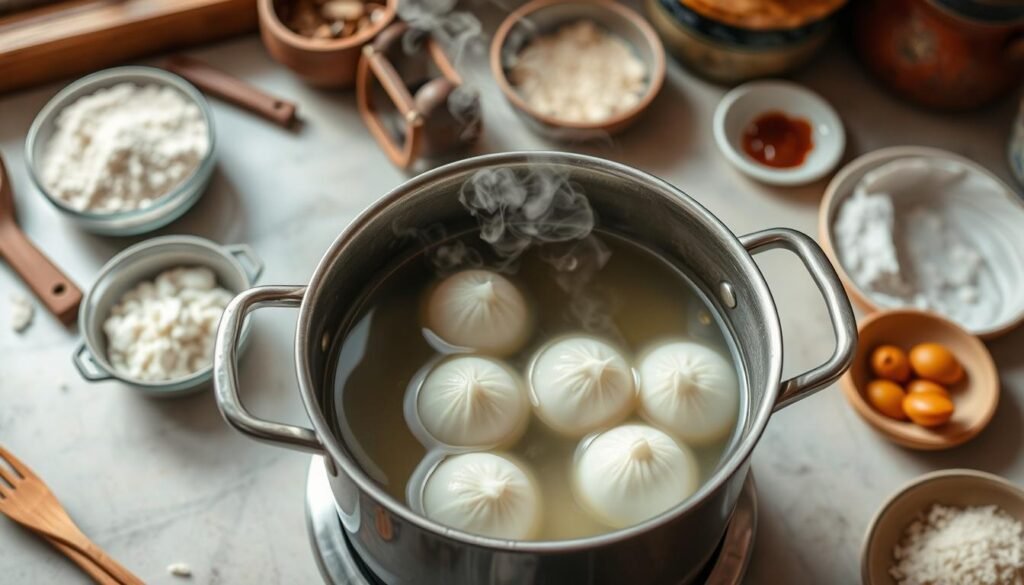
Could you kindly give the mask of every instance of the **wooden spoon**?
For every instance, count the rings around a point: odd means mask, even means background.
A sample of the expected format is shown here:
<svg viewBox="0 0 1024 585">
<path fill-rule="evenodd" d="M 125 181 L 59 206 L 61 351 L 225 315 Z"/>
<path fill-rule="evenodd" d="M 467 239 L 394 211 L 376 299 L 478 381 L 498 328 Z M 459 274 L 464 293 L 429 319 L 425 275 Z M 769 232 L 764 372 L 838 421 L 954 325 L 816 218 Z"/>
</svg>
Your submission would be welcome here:
<svg viewBox="0 0 1024 585">
<path fill-rule="evenodd" d="M 70 324 L 75 320 L 82 297 L 81 291 L 41 252 L 34 246 L 17 225 L 13 197 L 13 192 L 2 157 L 0 157 L 0 254 L 29 287 L 50 312 L 65 324 Z"/>
</svg>

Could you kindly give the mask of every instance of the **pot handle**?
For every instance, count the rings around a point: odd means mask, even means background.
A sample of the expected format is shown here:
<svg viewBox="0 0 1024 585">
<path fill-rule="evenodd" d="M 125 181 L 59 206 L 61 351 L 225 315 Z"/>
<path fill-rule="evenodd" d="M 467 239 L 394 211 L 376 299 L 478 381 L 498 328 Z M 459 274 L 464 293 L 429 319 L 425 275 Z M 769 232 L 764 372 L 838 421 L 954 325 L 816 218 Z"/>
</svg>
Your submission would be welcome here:
<svg viewBox="0 0 1024 585">
<path fill-rule="evenodd" d="M 853 360 L 857 343 L 856 321 L 849 300 L 833 267 L 815 241 L 803 233 L 791 229 L 777 228 L 753 233 L 738 238 L 751 255 L 773 249 L 783 249 L 794 253 L 804 265 L 824 298 L 835 335 L 836 345 L 832 356 L 822 365 L 783 382 L 774 410 L 778 410 L 810 395 L 835 381 L 848 369 Z"/>
<path fill-rule="evenodd" d="M 254 416 L 246 410 L 240 399 L 238 389 L 237 354 L 243 325 L 248 314 L 256 309 L 264 307 L 299 307 L 306 291 L 306 286 L 262 286 L 246 290 L 237 295 L 224 310 L 218 328 L 214 352 L 214 386 L 218 406 L 225 420 L 237 430 L 261 441 L 302 451 L 323 454 L 324 448 L 313 429 L 264 420 Z"/>
</svg>

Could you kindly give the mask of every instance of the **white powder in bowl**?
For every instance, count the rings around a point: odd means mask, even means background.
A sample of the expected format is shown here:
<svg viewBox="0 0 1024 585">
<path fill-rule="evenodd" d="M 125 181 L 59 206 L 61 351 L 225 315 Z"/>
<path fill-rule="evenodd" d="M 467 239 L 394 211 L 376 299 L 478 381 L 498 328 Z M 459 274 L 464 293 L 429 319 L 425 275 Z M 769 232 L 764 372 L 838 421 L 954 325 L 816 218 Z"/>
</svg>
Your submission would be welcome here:
<svg viewBox="0 0 1024 585">
<path fill-rule="evenodd" d="M 985 506 L 958 508 L 935 504 L 925 514 L 907 527 L 900 542 L 893 550 L 894 563 L 889 572 L 899 585 L 1019 585 L 1024 582 L 1024 525 L 997 506 Z"/>
<path fill-rule="evenodd" d="M 552 34 L 536 38 L 521 51 L 511 65 L 510 76 L 513 85 L 529 106 L 538 112 L 564 121 L 578 123 L 599 123 L 638 105 L 648 86 L 646 67 L 626 41 L 603 30 L 593 21 L 583 20 L 562 27 Z"/>
<path fill-rule="evenodd" d="M 140 86 L 130 83 L 122 83 L 80 98 L 59 112 L 55 121 L 55 129 L 42 157 L 40 171 L 41 180 L 48 193 L 76 210 L 100 213 L 111 213 L 147 207 L 160 197 L 167 194 L 193 173 L 205 156 L 210 147 L 208 127 L 198 105 L 173 88 L 156 84 Z"/>
<path fill-rule="evenodd" d="M 833 227 L 836 251 L 844 268 L 856 284 L 876 303 L 885 307 L 910 307 L 937 312 L 971 330 L 983 329 L 997 319 L 1003 299 L 992 268 L 983 256 L 979 241 L 985 237 L 966 222 L 976 214 L 963 211 L 949 193 L 972 186 L 965 167 L 931 167 L 932 163 L 909 158 L 890 163 L 868 174 L 840 206 Z"/>
<path fill-rule="evenodd" d="M 176 268 L 160 273 L 154 281 L 144 281 L 124 294 L 114 306 L 103 326 L 107 339 L 107 355 L 114 369 L 132 379 L 144 381 L 164 381 L 184 377 L 203 369 L 211 363 L 217 325 L 225 307 L 234 295 L 217 285 L 214 273 L 208 267 Z"/>
</svg>

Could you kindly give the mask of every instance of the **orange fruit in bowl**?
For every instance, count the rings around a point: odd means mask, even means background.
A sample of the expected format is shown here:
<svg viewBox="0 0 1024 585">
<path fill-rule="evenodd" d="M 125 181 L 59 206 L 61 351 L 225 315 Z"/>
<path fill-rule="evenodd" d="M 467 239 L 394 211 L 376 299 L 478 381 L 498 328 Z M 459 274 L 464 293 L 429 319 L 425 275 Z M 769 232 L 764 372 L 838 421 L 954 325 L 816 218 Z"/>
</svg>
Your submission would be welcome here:
<svg viewBox="0 0 1024 585">
<path fill-rule="evenodd" d="M 910 366 L 919 377 L 945 385 L 952 385 L 963 379 L 964 371 L 961 364 L 949 349 L 939 343 L 922 343 L 913 347 L 909 354 Z"/>
<path fill-rule="evenodd" d="M 875 375 L 883 379 L 902 383 L 910 379 L 911 369 L 907 354 L 901 348 L 890 345 L 881 345 L 872 352 L 870 362 L 871 368 Z"/>
<path fill-rule="evenodd" d="M 870 382 L 865 389 L 867 401 L 878 411 L 884 415 L 897 420 L 907 420 L 902 406 L 905 398 L 905 392 L 901 386 L 890 380 L 877 379 Z"/>
<path fill-rule="evenodd" d="M 921 379 L 913 379 L 906 387 L 907 393 L 937 393 L 948 398 L 949 394 L 948 390 L 943 386 L 932 381 Z"/>
</svg>

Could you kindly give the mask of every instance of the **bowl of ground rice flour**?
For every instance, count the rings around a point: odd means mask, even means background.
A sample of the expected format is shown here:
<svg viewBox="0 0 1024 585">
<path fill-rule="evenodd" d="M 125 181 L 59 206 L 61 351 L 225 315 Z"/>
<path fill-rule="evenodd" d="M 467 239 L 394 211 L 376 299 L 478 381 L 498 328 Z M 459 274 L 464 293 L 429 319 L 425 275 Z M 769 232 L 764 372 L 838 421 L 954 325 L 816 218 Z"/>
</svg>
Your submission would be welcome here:
<svg viewBox="0 0 1024 585">
<path fill-rule="evenodd" d="M 184 214 L 202 196 L 214 170 L 214 130 L 210 108 L 202 94 L 184 79 L 161 69 L 131 66 L 104 70 L 77 80 L 59 92 L 40 110 L 29 131 L 26 144 L 26 162 L 35 185 L 55 207 L 83 230 L 106 235 L 133 235 L 152 231 L 167 224 Z"/>
<path fill-rule="evenodd" d="M 1024 582 L 1024 489 L 994 475 L 969 469 L 953 469 L 926 474 L 902 488 L 883 505 L 869 526 L 862 550 L 862 582 L 866 585 L 1018 585 Z"/>
</svg>

